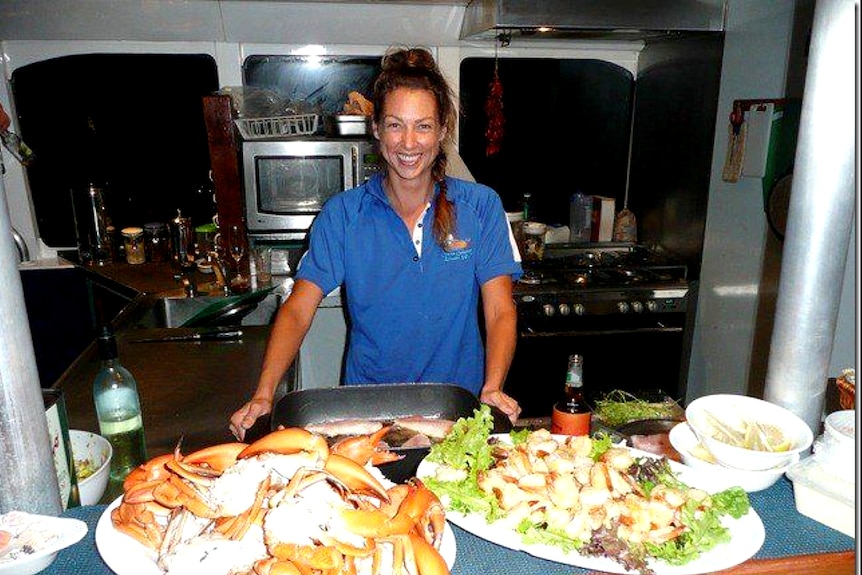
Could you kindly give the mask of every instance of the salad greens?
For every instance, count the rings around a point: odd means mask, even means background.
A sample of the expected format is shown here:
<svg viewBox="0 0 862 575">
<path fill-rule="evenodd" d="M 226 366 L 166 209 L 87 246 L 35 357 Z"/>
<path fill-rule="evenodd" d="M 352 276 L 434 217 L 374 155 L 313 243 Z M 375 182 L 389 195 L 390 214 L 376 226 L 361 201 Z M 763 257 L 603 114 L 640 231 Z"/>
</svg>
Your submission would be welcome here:
<svg viewBox="0 0 862 575">
<path fill-rule="evenodd" d="M 493 425 L 493 418 L 488 405 L 482 404 L 470 418 L 462 418 L 455 422 L 450 432 L 444 440 L 431 447 L 428 460 L 453 469 L 465 471 L 465 475 L 460 479 L 444 481 L 429 477 L 422 479 L 426 486 L 446 501 L 450 509 L 464 513 L 480 513 L 489 523 L 504 515 L 495 497 L 480 490 L 477 481 L 478 473 L 489 468 L 493 462 L 492 447 L 489 440 Z"/>
<path fill-rule="evenodd" d="M 537 523 L 525 518 L 516 528 L 526 544 L 538 543 L 556 546 L 566 552 L 577 550 L 583 555 L 609 557 L 627 568 L 645 574 L 652 573 L 647 564 L 648 559 L 655 558 L 672 565 L 682 565 L 696 559 L 703 553 L 731 539 L 730 531 L 720 523 L 725 514 L 737 519 L 749 512 L 750 504 L 747 493 L 737 486 L 712 495 L 703 493 L 702 497 L 689 497 L 680 509 L 682 533 L 665 543 L 630 543 L 617 537 L 615 526 L 596 528 L 588 541 L 572 538 L 560 529 L 553 529 L 543 522 Z M 485 517 L 489 523 L 506 516 L 494 495 L 485 493 L 478 485 L 479 474 L 494 465 L 493 418 L 487 405 L 482 405 L 471 417 L 459 419 L 446 439 L 431 447 L 428 460 L 454 472 L 423 478 L 423 482 L 443 500 L 448 509 L 464 513 L 475 513 Z M 636 457 L 628 472 L 647 496 L 659 485 L 683 491 L 690 489 L 679 478 L 665 458 Z M 610 436 L 600 433 L 593 436 L 590 457 L 595 461 L 613 445 Z M 509 438 L 515 446 L 526 441 L 532 432 L 526 429 L 511 432 Z"/>
<path fill-rule="evenodd" d="M 493 417 L 488 405 L 482 404 L 480 408 L 474 410 L 474 417 L 458 419 L 444 440 L 432 446 L 428 457 L 429 461 L 435 462 L 455 469 L 466 470 L 471 477 L 475 478 L 478 472 L 489 468 L 493 460 L 491 455 L 492 447 L 488 442 L 493 426 Z"/>
</svg>

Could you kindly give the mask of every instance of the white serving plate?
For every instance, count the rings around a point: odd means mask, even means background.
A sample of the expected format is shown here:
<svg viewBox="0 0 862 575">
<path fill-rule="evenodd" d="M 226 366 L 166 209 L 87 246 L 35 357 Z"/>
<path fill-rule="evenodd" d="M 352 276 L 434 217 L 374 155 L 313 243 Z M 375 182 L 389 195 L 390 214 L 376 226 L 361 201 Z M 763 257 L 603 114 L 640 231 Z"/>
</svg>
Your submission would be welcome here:
<svg viewBox="0 0 862 575">
<path fill-rule="evenodd" d="M 40 545 L 31 553 L 17 553 L 12 548 L 0 557 L 0 575 L 31 575 L 39 572 L 48 567 L 55 559 L 59 551 L 80 541 L 87 534 L 87 524 L 77 519 L 47 516 L 13 511 L 0 516 L 0 529 L 14 534 L 9 544 L 13 548 L 17 542 L 30 541 L 39 541 Z M 34 534 L 40 534 L 37 538 L 33 539 Z"/>
<path fill-rule="evenodd" d="M 103 560 L 118 575 L 163 575 L 164 571 L 156 565 L 156 553 L 129 536 L 115 529 L 111 521 L 110 512 L 120 504 L 122 495 L 111 503 L 101 516 L 96 526 L 95 537 L 96 546 Z M 456 555 L 456 541 L 451 527 L 447 524 L 444 531 L 440 552 L 450 570 L 454 564 Z"/>
<path fill-rule="evenodd" d="M 726 516 L 722 524 L 730 530 L 732 539 L 729 543 L 718 545 L 692 562 L 679 566 L 670 565 L 661 561 L 649 560 L 648 565 L 656 575 L 697 575 L 726 569 L 742 563 L 754 555 L 761 547 L 765 539 L 765 530 L 762 522 L 753 507 L 746 515 L 737 520 Z M 521 551 L 540 558 L 595 571 L 620 574 L 637 573 L 625 569 L 622 565 L 608 558 L 579 555 L 578 551 L 566 552 L 560 548 L 548 545 L 523 543 L 520 534 L 499 522 L 487 523 L 484 517 L 477 514 L 464 514 L 447 510 L 446 518 L 459 527 L 493 543 L 515 550 Z M 671 468 L 678 473 L 681 480 L 690 486 L 699 488 L 711 493 L 722 491 L 726 487 L 705 474 L 685 465 L 670 460 Z M 434 476 L 436 465 L 426 459 L 419 464 L 416 476 L 420 478 Z M 655 458 L 656 455 L 627 447 L 634 456 Z M 491 436 L 508 443 L 508 434 Z"/>
</svg>

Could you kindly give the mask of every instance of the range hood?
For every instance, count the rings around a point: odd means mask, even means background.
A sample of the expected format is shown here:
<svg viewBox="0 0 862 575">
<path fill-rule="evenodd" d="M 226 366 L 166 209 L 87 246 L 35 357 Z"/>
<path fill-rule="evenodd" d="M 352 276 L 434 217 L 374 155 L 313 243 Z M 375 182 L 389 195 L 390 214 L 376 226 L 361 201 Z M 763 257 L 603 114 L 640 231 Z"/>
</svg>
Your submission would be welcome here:
<svg viewBox="0 0 862 575">
<path fill-rule="evenodd" d="M 462 40 L 469 40 L 519 37 L 541 39 L 575 39 L 646 40 L 684 35 L 691 33 L 718 32 L 724 31 L 726 0 L 471 0 L 466 7 L 460 35 Z"/>
</svg>

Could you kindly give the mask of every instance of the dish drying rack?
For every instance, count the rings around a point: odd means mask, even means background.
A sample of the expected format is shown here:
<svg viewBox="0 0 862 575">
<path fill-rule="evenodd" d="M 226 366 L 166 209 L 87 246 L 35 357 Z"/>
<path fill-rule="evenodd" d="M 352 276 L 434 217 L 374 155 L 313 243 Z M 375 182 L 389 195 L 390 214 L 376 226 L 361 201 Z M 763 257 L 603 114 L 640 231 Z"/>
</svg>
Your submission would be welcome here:
<svg viewBox="0 0 862 575">
<path fill-rule="evenodd" d="M 301 115 L 239 119 L 234 121 L 244 139 L 249 140 L 262 139 L 279 136 L 289 136 L 310 135 L 317 131 L 320 116 L 316 114 L 305 114 Z"/>
</svg>

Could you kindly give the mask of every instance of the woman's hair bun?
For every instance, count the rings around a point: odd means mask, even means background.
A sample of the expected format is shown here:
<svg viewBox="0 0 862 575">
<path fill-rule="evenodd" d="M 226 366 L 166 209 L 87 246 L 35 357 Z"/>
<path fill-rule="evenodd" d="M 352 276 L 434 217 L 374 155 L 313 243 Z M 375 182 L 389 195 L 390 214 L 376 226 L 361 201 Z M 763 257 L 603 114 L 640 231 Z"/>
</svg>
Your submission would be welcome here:
<svg viewBox="0 0 862 575">
<path fill-rule="evenodd" d="M 390 48 L 383 57 L 382 62 L 382 66 L 383 70 L 390 70 L 402 67 L 421 68 L 432 70 L 436 70 L 436 64 L 432 54 L 428 49 L 419 47 L 410 48 L 402 46 Z"/>
</svg>

